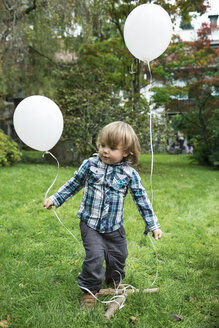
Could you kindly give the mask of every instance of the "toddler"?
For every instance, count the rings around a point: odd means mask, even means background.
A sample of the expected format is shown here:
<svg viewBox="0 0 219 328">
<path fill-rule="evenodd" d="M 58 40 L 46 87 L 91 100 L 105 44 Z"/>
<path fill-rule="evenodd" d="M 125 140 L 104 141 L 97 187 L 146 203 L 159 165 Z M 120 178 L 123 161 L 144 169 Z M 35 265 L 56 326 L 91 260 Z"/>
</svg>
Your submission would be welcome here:
<svg viewBox="0 0 219 328">
<path fill-rule="evenodd" d="M 83 196 L 77 216 L 80 218 L 80 227 L 82 240 L 86 255 L 82 267 L 82 271 L 78 277 L 78 283 L 81 289 L 85 291 L 88 289 L 94 294 L 100 290 L 105 276 L 106 283 L 109 284 L 114 281 L 118 283 L 121 277 L 125 278 L 125 262 L 128 254 L 125 230 L 123 226 L 123 212 L 124 200 L 129 190 L 136 205 L 145 222 L 146 226 L 145 234 L 152 230 L 153 236 L 156 240 L 161 238 L 162 232 L 138 173 L 131 165 L 137 164 L 140 152 L 140 147 L 138 139 L 134 131 L 131 126 L 123 122 L 118 121 L 106 125 L 100 132 L 97 140 L 98 154 L 84 161 L 81 166 L 71 179 L 64 184 L 56 193 L 45 200 L 44 207 L 49 209 L 54 205 L 58 207 L 68 200 L 80 190 L 84 187 L 84 191 Z M 82 303 L 90 309 L 95 304 L 95 300 L 89 293 L 84 292 L 81 299 Z M 102 265 L 105 259 L 106 269 Z"/>
</svg>

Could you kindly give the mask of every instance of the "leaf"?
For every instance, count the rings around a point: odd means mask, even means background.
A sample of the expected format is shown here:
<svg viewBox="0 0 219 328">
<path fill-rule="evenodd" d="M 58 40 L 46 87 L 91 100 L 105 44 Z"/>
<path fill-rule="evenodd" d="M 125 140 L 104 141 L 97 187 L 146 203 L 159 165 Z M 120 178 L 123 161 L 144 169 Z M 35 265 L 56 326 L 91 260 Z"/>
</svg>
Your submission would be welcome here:
<svg viewBox="0 0 219 328">
<path fill-rule="evenodd" d="M 181 321 L 185 318 L 181 315 L 178 315 L 171 313 L 170 312 L 170 316 L 172 316 L 173 317 L 175 321 Z"/>
<path fill-rule="evenodd" d="M 0 321 L 0 327 L 4 327 L 4 328 L 8 327 L 8 323 L 9 325 L 8 321 L 4 320 Z"/>
<path fill-rule="evenodd" d="M 132 323 L 136 323 L 138 319 L 136 319 L 138 318 L 134 316 L 130 316 L 130 320 Z"/>
</svg>

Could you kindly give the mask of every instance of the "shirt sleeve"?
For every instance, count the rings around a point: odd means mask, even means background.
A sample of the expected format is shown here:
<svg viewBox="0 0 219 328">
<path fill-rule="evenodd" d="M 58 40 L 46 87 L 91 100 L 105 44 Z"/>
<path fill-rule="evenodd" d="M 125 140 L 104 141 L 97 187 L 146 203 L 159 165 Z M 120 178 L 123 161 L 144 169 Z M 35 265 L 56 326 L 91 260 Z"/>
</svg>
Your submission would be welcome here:
<svg viewBox="0 0 219 328">
<path fill-rule="evenodd" d="M 87 174 L 90 164 L 89 160 L 85 160 L 80 167 L 74 174 L 74 176 L 63 185 L 56 193 L 49 197 L 53 202 L 56 207 L 57 207 L 61 206 L 64 202 L 68 200 L 82 189 L 85 185 L 86 178 Z"/>
<path fill-rule="evenodd" d="M 149 232 L 160 228 L 160 225 L 156 216 L 154 213 L 151 203 L 143 186 L 139 174 L 133 169 L 130 182 L 129 185 L 129 189 L 133 199 L 137 207 L 139 212 L 145 221 L 146 227 L 144 234 L 146 234 Z"/>
</svg>

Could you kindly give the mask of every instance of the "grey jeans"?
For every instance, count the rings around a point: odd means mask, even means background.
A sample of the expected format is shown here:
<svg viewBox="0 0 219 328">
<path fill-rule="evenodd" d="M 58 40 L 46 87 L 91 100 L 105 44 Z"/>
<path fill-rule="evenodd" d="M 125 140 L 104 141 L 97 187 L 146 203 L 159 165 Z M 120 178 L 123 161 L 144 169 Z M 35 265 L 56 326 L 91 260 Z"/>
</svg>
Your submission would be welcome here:
<svg viewBox="0 0 219 328">
<path fill-rule="evenodd" d="M 82 267 L 82 271 L 78 277 L 78 282 L 79 286 L 85 287 L 92 291 L 98 291 L 101 289 L 104 278 L 105 277 L 107 283 L 114 281 L 112 280 L 119 281 L 120 279 L 120 273 L 123 279 L 125 276 L 125 272 L 124 268 L 126 259 L 128 254 L 125 230 L 123 226 L 114 232 L 102 234 L 95 230 L 89 227 L 82 220 L 80 223 L 81 235 L 86 254 Z M 104 259 L 106 264 L 106 269 L 104 269 L 103 265 Z"/>
</svg>

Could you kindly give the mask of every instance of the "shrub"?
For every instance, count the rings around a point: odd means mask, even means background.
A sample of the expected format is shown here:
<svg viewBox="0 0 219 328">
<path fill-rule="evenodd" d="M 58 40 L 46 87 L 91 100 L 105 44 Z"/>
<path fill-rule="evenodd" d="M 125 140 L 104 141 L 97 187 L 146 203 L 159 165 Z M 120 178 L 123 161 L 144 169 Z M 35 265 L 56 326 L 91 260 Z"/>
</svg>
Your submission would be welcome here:
<svg viewBox="0 0 219 328">
<path fill-rule="evenodd" d="M 13 141 L 11 141 L 9 137 L 0 129 L 0 166 L 10 166 L 15 163 L 19 161 L 21 157 L 21 152 L 19 151 L 17 143 Z"/>
<path fill-rule="evenodd" d="M 219 110 L 213 108 L 209 105 L 208 110 L 198 112 L 193 111 L 179 115 L 174 116 L 172 121 L 174 129 L 184 132 L 186 135 L 191 137 L 191 141 L 194 147 L 194 154 L 193 158 L 201 164 L 207 164 L 212 166 L 218 169 L 219 167 Z"/>
</svg>

